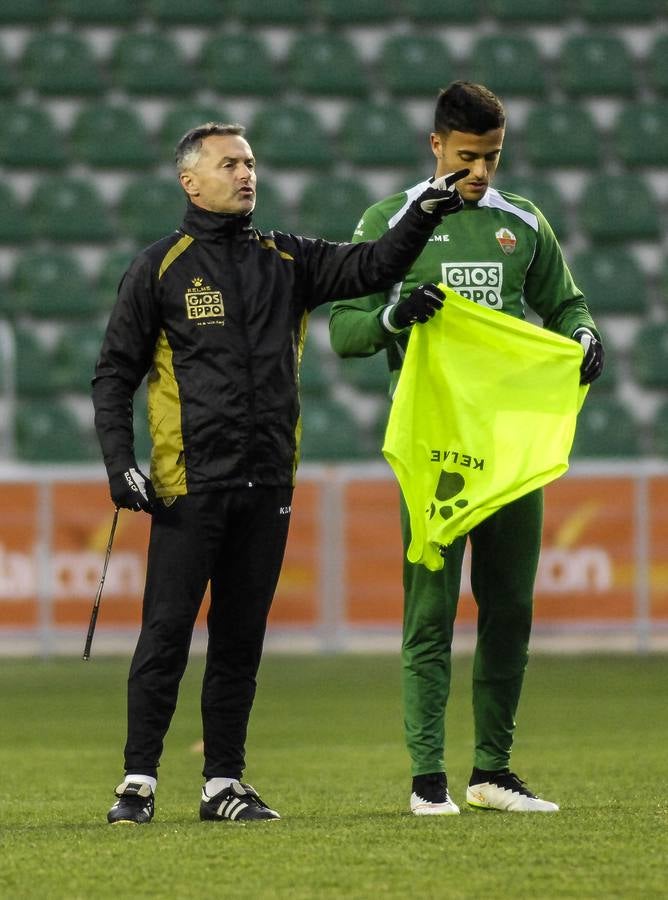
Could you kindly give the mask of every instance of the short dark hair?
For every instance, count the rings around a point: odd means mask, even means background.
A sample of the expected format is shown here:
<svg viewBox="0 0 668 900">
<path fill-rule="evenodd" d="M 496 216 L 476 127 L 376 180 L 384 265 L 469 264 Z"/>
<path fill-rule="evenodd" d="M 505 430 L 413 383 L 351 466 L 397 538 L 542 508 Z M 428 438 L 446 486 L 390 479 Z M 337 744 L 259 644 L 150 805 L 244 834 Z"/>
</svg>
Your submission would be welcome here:
<svg viewBox="0 0 668 900">
<path fill-rule="evenodd" d="M 452 131 L 457 131 L 479 135 L 504 126 L 506 118 L 502 103 L 494 93 L 482 85 L 464 81 L 455 81 L 440 91 L 435 108 L 434 132 L 446 134 Z"/>
<path fill-rule="evenodd" d="M 237 124 L 226 124 L 218 122 L 208 122 L 190 129 L 181 137 L 176 146 L 175 153 L 176 167 L 179 172 L 186 168 L 190 168 L 196 162 L 202 147 L 203 138 L 213 135 L 237 135 L 242 136 L 246 133 L 244 126 Z"/>
</svg>

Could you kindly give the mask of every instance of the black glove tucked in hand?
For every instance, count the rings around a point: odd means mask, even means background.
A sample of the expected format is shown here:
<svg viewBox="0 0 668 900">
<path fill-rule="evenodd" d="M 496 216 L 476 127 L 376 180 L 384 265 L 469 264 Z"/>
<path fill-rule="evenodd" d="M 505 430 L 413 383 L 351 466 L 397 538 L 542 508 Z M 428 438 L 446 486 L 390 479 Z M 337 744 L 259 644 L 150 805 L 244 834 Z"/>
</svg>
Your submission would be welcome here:
<svg viewBox="0 0 668 900">
<path fill-rule="evenodd" d="M 462 169 L 458 171 L 442 176 L 434 180 L 429 187 L 415 201 L 423 213 L 434 216 L 438 216 L 440 220 L 446 216 L 459 211 L 463 206 L 463 201 L 457 190 L 453 186 L 457 181 L 469 174 L 470 169 Z"/>
<path fill-rule="evenodd" d="M 390 324 L 395 328 L 402 329 L 414 323 L 426 323 L 443 305 L 445 295 L 434 283 L 426 283 L 420 285 L 411 292 L 411 294 L 396 303 L 389 313 Z"/>
<path fill-rule="evenodd" d="M 110 476 L 109 480 L 111 497 L 116 507 L 138 511 L 142 510 L 149 513 L 153 511 L 153 506 L 156 496 L 151 481 L 136 467 L 130 467 L 126 471 Z"/>
<path fill-rule="evenodd" d="M 582 346 L 584 350 L 584 355 L 580 370 L 580 384 L 590 384 L 600 376 L 602 372 L 604 363 L 604 349 L 600 340 L 587 327 L 579 327 L 573 334 L 573 339 L 577 340 Z"/>
</svg>

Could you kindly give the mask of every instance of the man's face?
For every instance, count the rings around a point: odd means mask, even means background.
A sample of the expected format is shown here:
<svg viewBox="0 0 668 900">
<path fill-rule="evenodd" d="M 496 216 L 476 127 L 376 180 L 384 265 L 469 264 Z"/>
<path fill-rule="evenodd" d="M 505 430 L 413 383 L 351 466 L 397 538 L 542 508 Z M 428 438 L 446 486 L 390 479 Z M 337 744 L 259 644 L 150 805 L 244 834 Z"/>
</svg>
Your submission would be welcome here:
<svg viewBox="0 0 668 900">
<path fill-rule="evenodd" d="M 218 213 L 247 214 L 254 210 L 256 181 L 255 163 L 250 146 L 244 138 L 238 135 L 214 135 L 203 138 L 200 158 L 192 169 L 187 169 L 180 173 L 180 182 L 194 204 L 204 209 Z"/>
<path fill-rule="evenodd" d="M 436 177 L 464 168 L 469 168 L 469 174 L 456 183 L 456 187 L 464 200 L 477 202 L 482 198 L 490 185 L 498 165 L 504 137 L 504 127 L 486 132 L 481 135 L 466 132 L 452 131 L 446 134 L 432 133 L 430 137 L 432 150 L 437 160 Z"/>
</svg>

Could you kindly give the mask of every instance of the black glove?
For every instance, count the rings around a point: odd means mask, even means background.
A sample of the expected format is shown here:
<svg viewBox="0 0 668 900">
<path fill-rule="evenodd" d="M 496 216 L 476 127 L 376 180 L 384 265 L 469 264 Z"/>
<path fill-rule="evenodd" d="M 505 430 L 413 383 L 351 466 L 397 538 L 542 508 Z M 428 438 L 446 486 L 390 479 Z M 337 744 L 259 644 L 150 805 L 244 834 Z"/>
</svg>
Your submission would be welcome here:
<svg viewBox="0 0 668 900">
<path fill-rule="evenodd" d="M 390 312 L 389 317 L 390 323 L 394 328 L 402 329 L 416 322 L 421 323 L 427 322 L 438 310 L 442 308 L 445 295 L 434 283 L 426 283 L 420 285 L 413 290 L 410 295 L 397 302 Z"/>
<path fill-rule="evenodd" d="M 152 483 L 135 465 L 123 472 L 112 475 L 109 479 L 111 498 L 116 507 L 138 511 L 142 510 L 149 513 L 153 512 L 153 506 L 156 496 Z"/>
<path fill-rule="evenodd" d="M 462 169 L 435 179 L 431 184 L 414 202 L 419 208 L 424 213 L 441 219 L 446 216 L 459 211 L 463 206 L 463 201 L 457 190 L 453 186 L 457 181 L 469 174 L 470 169 Z"/>
<path fill-rule="evenodd" d="M 573 335 L 573 339 L 577 340 L 582 346 L 584 350 L 584 355 L 580 370 L 580 384 L 590 384 L 600 376 L 602 372 L 604 364 L 604 349 L 600 340 L 586 327 L 577 328 Z"/>
</svg>

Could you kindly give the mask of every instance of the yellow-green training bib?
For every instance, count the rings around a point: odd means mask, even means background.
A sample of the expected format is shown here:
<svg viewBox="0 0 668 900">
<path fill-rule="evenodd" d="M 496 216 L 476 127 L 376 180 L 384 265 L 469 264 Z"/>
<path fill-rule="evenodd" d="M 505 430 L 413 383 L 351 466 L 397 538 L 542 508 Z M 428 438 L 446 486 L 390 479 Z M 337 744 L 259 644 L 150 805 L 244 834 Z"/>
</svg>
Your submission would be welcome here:
<svg viewBox="0 0 668 900">
<path fill-rule="evenodd" d="M 559 477 L 567 470 L 577 417 L 588 389 L 579 382 L 583 350 L 579 343 L 513 317 L 477 305 L 441 284 L 447 296 L 442 309 L 427 323 L 413 327 L 391 409 L 382 451 L 399 481 L 410 515 L 412 539 L 407 555 L 409 562 L 422 564 L 434 572 L 444 566 L 440 550 L 506 504 Z"/>
</svg>

